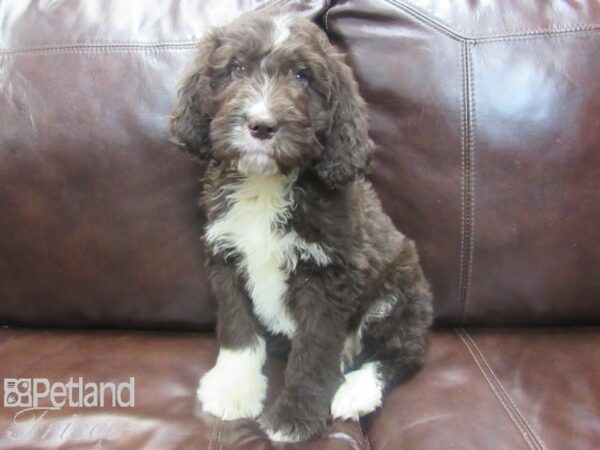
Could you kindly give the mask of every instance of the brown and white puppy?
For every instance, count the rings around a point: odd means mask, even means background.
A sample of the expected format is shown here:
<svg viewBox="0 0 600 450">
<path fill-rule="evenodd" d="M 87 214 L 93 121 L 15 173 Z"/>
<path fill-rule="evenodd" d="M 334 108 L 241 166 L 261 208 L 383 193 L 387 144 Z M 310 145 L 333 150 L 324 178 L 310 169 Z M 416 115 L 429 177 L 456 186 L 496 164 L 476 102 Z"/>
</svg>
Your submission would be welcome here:
<svg viewBox="0 0 600 450">
<path fill-rule="evenodd" d="M 396 230 L 364 175 L 373 146 L 369 138 L 365 107 L 350 69 L 319 27 L 299 15 L 263 11 L 250 13 L 228 25 L 209 32 L 199 45 L 199 51 L 182 81 L 168 127 L 175 142 L 207 162 L 201 202 L 208 219 L 205 235 L 210 285 L 219 302 L 217 331 L 221 349 L 215 366 L 201 379 L 198 394 L 205 411 L 227 420 L 259 417 L 262 427 L 273 440 L 300 441 L 322 434 L 331 418 L 356 419 L 380 407 L 385 390 L 416 372 L 422 363 L 431 316 L 431 295 L 413 243 Z M 290 342 L 284 388 L 273 405 L 263 413 L 267 382 L 262 372 L 268 349 L 279 340 Z"/>
</svg>

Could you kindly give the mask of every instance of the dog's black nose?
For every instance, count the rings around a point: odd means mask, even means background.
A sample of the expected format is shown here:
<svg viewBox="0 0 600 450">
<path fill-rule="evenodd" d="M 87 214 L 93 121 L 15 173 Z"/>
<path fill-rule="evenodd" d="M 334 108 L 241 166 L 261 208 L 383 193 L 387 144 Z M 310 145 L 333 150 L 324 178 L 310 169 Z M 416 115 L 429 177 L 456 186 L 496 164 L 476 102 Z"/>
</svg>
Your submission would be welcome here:
<svg viewBox="0 0 600 450">
<path fill-rule="evenodd" d="M 274 135 L 278 128 L 278 122 L 274 119 L 269 119 L 264 118 L 260 119 L 250 119 L 248 122 L 248 127 L 253 137 L 263 140 L 270 139 Z"/>
</svg>

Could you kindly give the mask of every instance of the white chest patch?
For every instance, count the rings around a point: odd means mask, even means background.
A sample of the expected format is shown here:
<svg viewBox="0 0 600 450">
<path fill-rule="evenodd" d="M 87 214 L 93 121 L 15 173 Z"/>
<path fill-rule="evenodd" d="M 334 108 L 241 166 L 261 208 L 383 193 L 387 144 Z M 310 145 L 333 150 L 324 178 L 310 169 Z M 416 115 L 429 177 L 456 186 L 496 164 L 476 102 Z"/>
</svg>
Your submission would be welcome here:
<svg viewBox="0 0 600 450">
<path fill-rule="evenodd" d="M 251 175 L 228 187 L 225 194 L 230 206 L 228 211 L 207 227 L 206 238 L 214 254 L 231 254 L 236 253 L 242 255 L 240 268 L 245 273 L 247 281 L 246 286 L 252 300 L 255 314 L 266 328 L 273 333 L 292 336 L 297 328 L 287 309 L 285 300 L 288 276 L 295 268 L 299 260 L 304 261 L 311 260 L 318 265 L 325 266 L 331 261 L 319 244 L 305 242 L 294 230 L 286 233 L 281 230 L 281 226 L 290 218 L 294 202 L 292 189 L 296 176 L 266 175 Z"/>
</svg>

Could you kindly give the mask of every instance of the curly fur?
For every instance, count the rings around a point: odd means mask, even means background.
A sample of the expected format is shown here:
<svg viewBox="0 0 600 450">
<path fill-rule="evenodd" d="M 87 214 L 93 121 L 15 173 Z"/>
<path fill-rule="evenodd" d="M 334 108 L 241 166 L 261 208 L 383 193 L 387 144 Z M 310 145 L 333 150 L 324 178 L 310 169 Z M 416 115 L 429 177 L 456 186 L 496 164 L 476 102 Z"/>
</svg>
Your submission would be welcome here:
<svg viewBox="0 0 600 450">
<path fill-rule="evenodd" d="M 264 11 L 248 14 L 224 27 L 209 31 L 181 82 L 169 124 L 172 140 L 189 152 L 207 162 L 201 202 L 207 216 L 206 236 L 209 281 L 219 303 L 217 331 L 223 356 L 200 383 L 199 397 L 212 399 L 205 410 L 229 419 L 258 416 L 264 392 L 252 394 L 237 388 L 234 405 L 216 392 L 230 392 L 223 372 L 240 366 L 239 381 L 246 377 L 260 382 L 263 357 L 252 360 L 265 341 L 271 354 L 279 347 L 287 351 L 286 385 L 273 405 L 258 418 L 263 428 L 274 440 L 301 441 L 323 433 L 331 417 L 357 418 L 379 407 L 384 391 L 415 373 L 422 364 L 432 314 L 430 289 L 420 267 L 414 243 L 400 233 L 385 214 L 371 185 L 364 177 L 374 145 L 369 138 L 365 106 L 350 68 L 318 27 L 300 16 Z M 250 125 L 260 120 L 269 125 L 269 136 L 256 137 Z"/>
</svg>

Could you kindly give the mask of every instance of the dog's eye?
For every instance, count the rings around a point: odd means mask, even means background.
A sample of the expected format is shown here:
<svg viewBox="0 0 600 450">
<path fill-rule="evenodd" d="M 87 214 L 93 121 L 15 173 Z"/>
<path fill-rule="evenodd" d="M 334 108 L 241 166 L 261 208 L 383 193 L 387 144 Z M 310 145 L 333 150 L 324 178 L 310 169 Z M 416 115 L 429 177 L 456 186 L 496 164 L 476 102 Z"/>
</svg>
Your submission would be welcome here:
<svg viewBox="0 0 600 450">
<path fill-rule="evenodd" d="M 299 70 L 294 73 L 294 77 L 295 79 L 305 83 L 309 81 L 309 76 L 306 70 Z"/>
<path fill-rule="evenodd" d="M 245 74 L 245 68 L 243 64 L 238 61 L 233 61 L 230 66 L 230 75 L 235 78 L 239 78 L 244 76 Z"/>
</svg>

